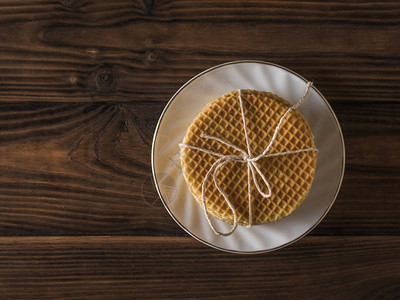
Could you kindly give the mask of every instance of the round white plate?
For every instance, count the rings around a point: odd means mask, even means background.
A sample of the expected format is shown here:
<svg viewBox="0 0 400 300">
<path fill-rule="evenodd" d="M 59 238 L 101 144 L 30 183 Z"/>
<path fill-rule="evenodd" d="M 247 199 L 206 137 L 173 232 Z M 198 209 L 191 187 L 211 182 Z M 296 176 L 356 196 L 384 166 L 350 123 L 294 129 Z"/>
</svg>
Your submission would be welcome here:
<svg viewBox="0 0 400 300">
<path fill-rule="evenodd" d="M 295 104 L 304 93 L 307 81 L 296 73 L 283 67 L 270 63 L 255 61 L 235 61 L 216 66 L 197 75 L 182 86 L 169 101 L 161 115 L 155 131 L 152 147 L 152 169 L 156 188 L 165 207 L 172 217 L 185 231 L 198 240 L 210 246 L 220 250 L 237 253 L 257 253 L 271 251 L 287 246 L 310 232 L 325 216 L 336 198 L 343 178 L 345 161 L 344 141 L 337 118 L 326 100 L 316 88 L 312 87 L 308 96 L 299 109 L 309 124 L 315 137 L 315 144 L 319 150 L 316 171 L 313 184 L 307 197 L 293 213 L 279 221 L 250 228 L 239 226 L 233 234 L 227 237 L 215 235 L 209 226 L 200 205 L 195 201 L 188 189 L 182 174 L 179 157 L 179 144 L 182 140 L 189 125 L 206 104 L 215 98 L 236 89 L 251 89 L 267 91 L 277 94 Z M 220 230 L 227 232 L 231 225 L 215 219 L 214 222 Z"/>
</svg>

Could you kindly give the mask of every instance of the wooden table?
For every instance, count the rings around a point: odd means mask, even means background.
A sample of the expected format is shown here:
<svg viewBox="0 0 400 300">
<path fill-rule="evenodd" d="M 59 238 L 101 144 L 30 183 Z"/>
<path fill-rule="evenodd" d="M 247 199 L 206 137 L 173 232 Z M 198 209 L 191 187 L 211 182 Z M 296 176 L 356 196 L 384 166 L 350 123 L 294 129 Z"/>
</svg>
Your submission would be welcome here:
<svg viewBox="0 0 400 300">
<path fill-rule="evenodd" d="M 220 299 L 254 298 L 285 299 L 400 299 L 400 101 L 400 1 L 219 1 L 47 0 L 1 0 L 0 8 L 0 299 L 120 299 L 213 297 Z M 301 241 L 276 252 L 251 256 L 228 254 L 210 248 L 189 237 L 171 218 L 162 205 L 151 182 L 150 149 L 156 123 L 165 104 L 180 86 L 202 70 L 221 63 L 241 59 L 269 61 L 289 68 L 313 81 L 335 110 L 343 130 L 346 146 L 346 171 L 341 191 L 332 209 L 320 225 Z"/>
</svg>

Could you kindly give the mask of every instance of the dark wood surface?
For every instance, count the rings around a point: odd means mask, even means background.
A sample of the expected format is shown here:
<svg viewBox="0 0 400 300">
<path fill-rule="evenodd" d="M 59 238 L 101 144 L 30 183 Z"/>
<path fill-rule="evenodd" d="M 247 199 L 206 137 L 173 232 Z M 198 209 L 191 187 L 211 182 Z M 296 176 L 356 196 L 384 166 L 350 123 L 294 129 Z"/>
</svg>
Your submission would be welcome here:
<svg viewBox="0 0 400 300">
<path fill-rule="evenodd" d="M 400 293 L 400 1 L 181 1 L 126 0 L 118 1 L 58 0 L 0 0 L 0 299 L 77 299 L 210 298 L 227 299 L 249 297 L 259 299 L 399 299 Z M 185 234 L 163 208 L 151 182 L 150 149 L 155 125 L 166 102 L 183 83 L 206 68 L 226 61 L 249 59 L 268 61 L 285 66 L 313 81 L 332 106 L 341 124 L 346 144 L 346 171 L 341 191 L 332 209 L 320 225 L 302 240 L 284 249 L 272 253 L 250 256 L 227 254 L 208 248 Z"/>
</svg>

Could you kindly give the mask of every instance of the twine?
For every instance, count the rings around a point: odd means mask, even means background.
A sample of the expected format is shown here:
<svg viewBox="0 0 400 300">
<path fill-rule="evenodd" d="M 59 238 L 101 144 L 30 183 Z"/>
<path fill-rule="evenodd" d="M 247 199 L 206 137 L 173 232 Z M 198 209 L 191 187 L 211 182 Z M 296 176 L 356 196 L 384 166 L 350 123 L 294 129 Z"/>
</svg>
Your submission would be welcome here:
<svg viewBox="0 0 400 300">
<path fill-rule="evenodd" d="M 248 180 L 248 196 L 249 222 L 248 229 L 252 226 L 253 222 L 251 190 L 251 182 L 252 180 L 259 194 L 266 198 L 270 198 L 272 194 L 271 186 L 265 176 L 258 167 L 256 163 L 259 159 L 264 158 L 287 155 L 305 152 L 314 151 L 318 152 L 317 148 L 309 148 L 276 153 L 267 154 L 273 145 L 277 137 L 279 130 L 287 116 L 301 105 L 306 98 L 313 83 L 308 81 L 304 94 L 299 101 L 288 109 L 280 119 L 276 127 L 271 140 L 265 150 L 259 156 L 253 156 L 250 146 L 243 106 L 242 95 L 241 89 L 238 90 L 238 96 L 241 112 L 247 149 L 247 152 L 239 147 L 228 142 L 218 137 L 202 134 L 200 138 L 212 139 L 232 148 L 242 153 L 242 155 L 225 155 L 207 149 L 186 144 L 179 144 L 180 147 L 185 147 L 191 149 L 197 150 L 219 157 L 214 163 L 208 171 L 204 179 L 202 186 L 201 200 L 204 214 L 211 228 L 216 235 L 228 236 L 232 234 L 238 226 L 237 215 L 236 211 L 225 192 L 221 189 L 216 176 L 220 168 L 232 161 L 247 164 Z M 233 214 L 234 220 L 233 225 L 230 231 L 224 233 L 217 230 L 211 221 L 206 205 L 205 196 L 205 191 L 206 185 L 212 172 L 215 186 L 223 197 Z M 263 192 L 256 177 L 256 173 L 259 174 L 268 191 L 267 194 Z"/>
</svg>

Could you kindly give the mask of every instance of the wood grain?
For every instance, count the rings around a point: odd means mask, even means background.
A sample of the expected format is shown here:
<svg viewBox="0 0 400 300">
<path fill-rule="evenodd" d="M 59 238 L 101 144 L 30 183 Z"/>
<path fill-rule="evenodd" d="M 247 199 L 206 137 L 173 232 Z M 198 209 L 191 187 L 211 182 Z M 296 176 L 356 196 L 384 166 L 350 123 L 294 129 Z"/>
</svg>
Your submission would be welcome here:
<svg viewBox="0 0 400 300">
<path fill-rule="evenodd" d="M 400 138 L 400 1 L 261 1 L 220 0 L 216 1 L 168 0 L 1 0 L 0 5 L 0 299 L 99 299 L 192 298 L 239 299 L 243 298 L 304 299 L 400 299 L 400 253 Z M 201 71 L 224 62 L 242 59 L 262 60 L 282 65 L 313 81 L 332 106 L 341 124 L 346 144 L 346 171 L 341 191 L 332 209 L 320 225 L 309 235 L 295 244 L 276 252 L 254 256 L 238 256 L 213 250 L 186 236 L 164 209 L 151 181 L 150 150 L 155 125 L 167 101 L 183 83 Z"/>
<path fill-rule="evenodd" d="M 156 235 L 161 234 L 184 235 L 183 231 L 175 224 L 162 206 L 151 180 L 150 153 L 154 127 L 164 103 L 138 103 L 132 104 L 81 103 L 64 104 L 34 103 L 27 104 L 17 103 L 4 104 L 0 116 L 0 235 L 115 234 Z M 397 154 L 400 144 L 397 134 L 400 130 L 400 103 L 361 103 L 354 101 L 345 103 L 335 103 L 334 108 L 342 122 L 347 148 L 347 169 L 342 189 L 332 210 L 324 221 L 312 234 L 399 234 L 400 225 L 399 182 L 400 161 Z M 370 186 L 380 186 L 374 190 Z"/>
<path fill-rule="evenodd" d="M 399 101 L 399 45 L 400 35 L 398 30 L 400 7 L 399 2 L 363 1 L 349 3 L 332 1 L 317 2 L 301 1 L 202 1 L 198 3 L 191 1 L 86 1 L 82 0 L 50 1 L 23 0 L 16 6 L 14 1 L 3 1 L 0 7 L 0 23 L 2 27 L 0 34 L 0 101 L 37 101 L 84 102 L 101 101 L 128 102 L 140 100 L 151 101 L 165 101 L 188 79 L 207 68 L 226 61 L 245 59 L 263 60 L 281 64 L 313 80 L 330 101 L 366 100 L 375 101 Z"/>
<path fill-rule="evenodd" d="M 398 282 L 400 278 L 400 239 L 396 237 L 382 239 L 381 237 L 307 237 L 288 248 L 276 252 L 252 256 L 228 254 L 209 248 L 190 238 L 134 237 L 88 237 L 38 238 L 0 238 L 0 298 L 5 299 L 138 299 L 151 298 L 174 299 L 179 298 L 192 299 L 210 296 L 215 299 L 237 299 L 266 297 L 276 299 L 298 298 L 317 299 L 396 299 L 400 294 Z M 314 292 L 310 293 L 311 286 Z"/>
</svg>

